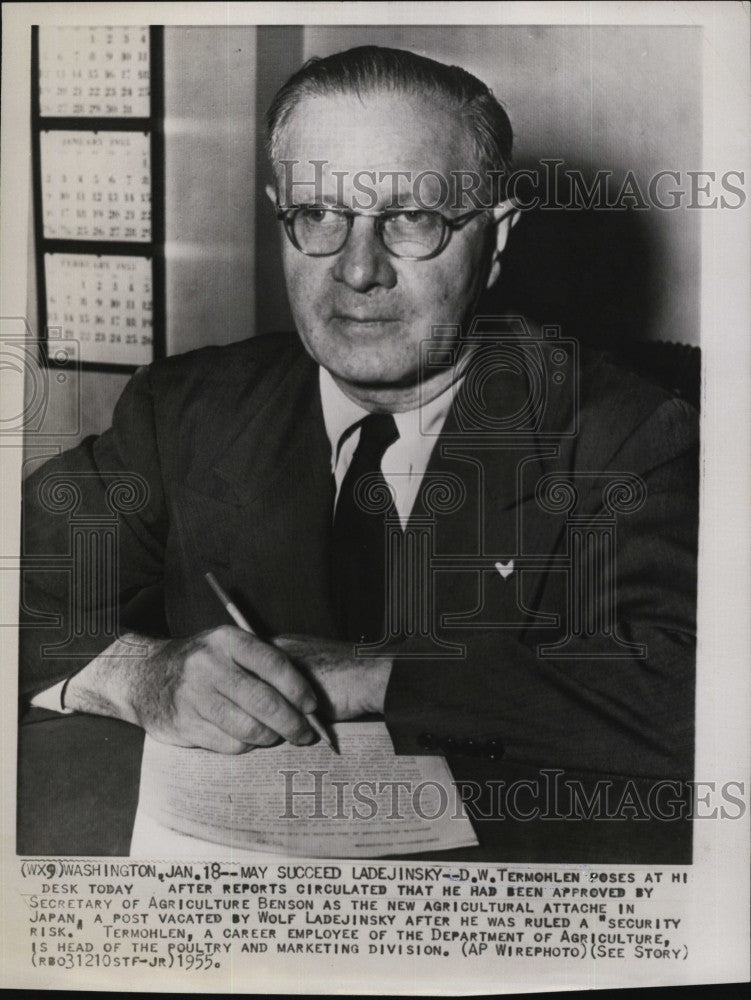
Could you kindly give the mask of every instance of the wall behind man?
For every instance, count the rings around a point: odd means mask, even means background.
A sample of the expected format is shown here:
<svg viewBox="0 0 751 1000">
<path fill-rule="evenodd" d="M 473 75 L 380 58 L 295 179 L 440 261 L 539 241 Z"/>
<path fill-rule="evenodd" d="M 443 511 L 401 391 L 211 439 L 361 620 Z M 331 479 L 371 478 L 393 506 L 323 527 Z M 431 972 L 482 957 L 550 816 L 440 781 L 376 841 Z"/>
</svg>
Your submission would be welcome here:
<svg viewBox="0 0 751 1000">
<path fill-rule="evenodd" d="M 252 276 L 255 251 L 256 121 L 256 28 L 249 27 L 165 27 L 165 185 L 167 354 L 180 353 L 204 345 L 230 343 L 253 334 L 255 306 Z"/>
</svg>

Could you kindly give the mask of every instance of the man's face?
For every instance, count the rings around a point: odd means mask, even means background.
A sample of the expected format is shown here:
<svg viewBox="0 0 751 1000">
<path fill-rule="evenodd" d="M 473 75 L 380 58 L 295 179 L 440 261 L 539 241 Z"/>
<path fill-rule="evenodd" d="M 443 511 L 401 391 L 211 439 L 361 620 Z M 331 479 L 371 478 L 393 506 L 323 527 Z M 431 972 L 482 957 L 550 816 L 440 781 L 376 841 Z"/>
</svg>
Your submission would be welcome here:
<svg viewBox="0 0 751 1000">
<path fill-rule="evenodd" d="M 379 241 L 372 218 L 356 217 L 345 247 L 334 256 L 308 257 L 283 238 L 283 261 L 288 292 L 298 332 L 309 353 L 346 388 L 385 391 L 415 385 L 418 377 L 419 344 L 438 326 L 461 326 L 470 315 L 488 277 L 495 234 L 486 212 L 452 233 L 448 245 L 439 256 L 428 260 L 406 260 L 393 257 Z M 399 182 L 399 204 L 415 207 L 412 179 L 424 171 L 435 171 L 450 181 L 452 171 L 478 169 L 472 143 L 456 112 L 445 108 L 430 99 L 389 92 L 367 96 L 339 95 L 306 98 L 292 113 L 280 140 L 279 159 L 299 161 L 290 175 L 295 180 L 313 180 L 312 160 L 326 161 L 322 173 L 323 192 L 311 186 L 295 185 L 289 204 L 329 203 L 377 211 L 394 207 L 394 172 L 409 172 Z M 418 191 L 424 206 L 432 204 L 439 190 L 429 175 Z M 371 171 L 365 183 L 378 194 L 375 206 L 354 185 L 354 179 Z M 455 207 L 450 201 L 439 209 L 446 215 L 456 217 L 473 206 Z M 280 201 L 285 202 L 284 185 L 278 182 Z M 452 343 L 457 334 L 445 332 L 445 340 Z M 378 173 L 388 175 L 378 184 Z"/>
</svg>

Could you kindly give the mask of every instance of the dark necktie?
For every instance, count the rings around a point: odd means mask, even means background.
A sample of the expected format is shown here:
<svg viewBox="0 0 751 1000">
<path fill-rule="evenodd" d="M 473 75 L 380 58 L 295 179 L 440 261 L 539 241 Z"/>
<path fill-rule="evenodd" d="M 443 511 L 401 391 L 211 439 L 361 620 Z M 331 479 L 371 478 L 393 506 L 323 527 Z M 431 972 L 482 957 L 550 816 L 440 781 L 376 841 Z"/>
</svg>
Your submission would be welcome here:
<svg viewBox="0 0 751 1000">
<path fill-rule="evenodd" d="M 387 573 L 385 520 L 398 517 L 392 500 L 382 503 L 388 496 L 388 488 L 381 471 L 381 462 L 386 449 L 397 440 L 399 434 L 392 414 L 370 414 L 360 423 L 360 439 L 342 483 L 334 516 L 332 565 L 335 603 L 344 635 L 353 642 L 375 642 L 383 637 L 386 602 Z"/>
</svg>

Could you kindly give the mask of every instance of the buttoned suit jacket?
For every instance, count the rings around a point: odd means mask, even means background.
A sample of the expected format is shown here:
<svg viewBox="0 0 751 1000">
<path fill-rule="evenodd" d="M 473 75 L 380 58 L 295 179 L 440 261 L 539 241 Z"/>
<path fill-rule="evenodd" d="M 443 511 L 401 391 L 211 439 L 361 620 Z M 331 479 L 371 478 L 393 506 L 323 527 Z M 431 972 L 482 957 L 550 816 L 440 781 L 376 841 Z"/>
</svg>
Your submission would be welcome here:
<svg viewBox="0 0 751 1000">
<path fill-rule="evenodd" d="M 394 658 L 384 712 L 397 753 L 445 753 L 456 773 L 490 775 L 499 761 L 601 774 L 689 778 L 693 765 L 695 603 L 698 489 L 696 413 L 686 404 L 596 355 L 556 380 L 555 344 L 506 345 L 464 383 L 435 446 L 410 522 L 430 551 L 428 628 L 405 628 L 378 649 Z M 111 429 L 42 466 L 25 483 L 20 691 L 23 700 L 79 668 L 113 639 L 103 604 L 123 605 L 147 587 L 161 590 L 168 634 L 182 637 L 228 622 L 204 575 L 213 570 L 262 634 L 338 635 L 330 594 L 329 553 L 334 489 L 316 368 L 294 335 L 273 335 L 161 360 L 135 373 L 115 409 Z M 120 503 L 116 524 L 117 565 L 108 590 L 86 590 L 71 569 L 74 523 L 113 525 L 111 486 L 124 476 L 134 494 Z M 530 365 L 520 362 L 519 348 L 538 362 L 542 380 L 530 397 Z M 72 484 L 74 507 L 59 500 L 64 483 Z M 582 577 L 575 559 L 596 560 Z M 584 579 L 598 580 L 598 597 L 587 591 Z M 79 619 L 93 616 L 99 628 L 81 627 Z"/>
</svg>

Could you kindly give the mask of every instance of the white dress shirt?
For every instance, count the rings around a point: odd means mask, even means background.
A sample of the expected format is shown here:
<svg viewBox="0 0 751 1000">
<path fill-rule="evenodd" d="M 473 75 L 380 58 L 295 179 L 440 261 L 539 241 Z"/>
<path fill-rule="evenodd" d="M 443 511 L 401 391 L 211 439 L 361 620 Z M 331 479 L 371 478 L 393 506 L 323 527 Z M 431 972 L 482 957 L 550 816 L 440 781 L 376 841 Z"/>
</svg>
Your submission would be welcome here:
<svg viewBox="0 0 751 1000">
<path fill-rule="evenodd" d="M 385 480 L 392 490 L 395 506 L 403 527 L 407 524 L 435 443 L 441 431 L 459 383 L 455 382 L 428 403 L 412 410 L 393 414 L 400 437 L 384 452 L 381 468 Z M 359 440 L 360 428 L 351 428 L 369 413 L 344 394 L 326 369 L 319 368 L 319 383 L 325 427 L 331 446 L 331 468 L 335 479 L 337 496 Z M 31 705 L 67 714 L 72 710 L 64 708 L 62 702 L 65 679 L 34 696 Z"/>
<path fill-rule="evenodd" d="M 458 383 L 454 383 L 429 402 L 415 409 L 393 414 L 399 437 L 384 453 L 380 468 L 385 480 L 392 490 L 395 506 L 403 527 L 407 524 L 433 449 L 451 406 Z M 331 463 L 336 485 L 336 498 L 359 441 L 360 428 L 350 429 L 370 413 L 343 393 L 327 370 L 320 367 L 319 381 L 325 427 L 331 446 Z"/>
<path fill-rule="evenodd" d="M 34 696 L 31 701 L 31 705 L 37 707 L 66 714 L 72 714 L 72 710 L 65 707 L 62 702 L 63 691 L 68 679 L 67 678 L 62 681 Z"/>
</svg>

